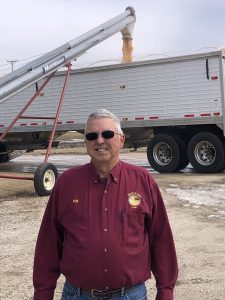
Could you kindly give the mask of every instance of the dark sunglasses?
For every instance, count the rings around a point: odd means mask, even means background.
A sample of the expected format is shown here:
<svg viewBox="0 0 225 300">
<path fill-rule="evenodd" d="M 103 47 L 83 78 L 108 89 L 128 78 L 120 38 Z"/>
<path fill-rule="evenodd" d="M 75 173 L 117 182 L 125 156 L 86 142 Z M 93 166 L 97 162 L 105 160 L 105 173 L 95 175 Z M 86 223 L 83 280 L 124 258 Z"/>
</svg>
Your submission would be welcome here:
<svg viewBox="0 0 225 300">
<path fill-rule="evenodd" d="M 110 130 L 106 130 L 102 132 L 92 132 L 85 134 L 86 140 L 91 141 L 96 140 L 100 135 L 105 139 L 109 139 L 113 138 L 115 134 L 120 134 Z"/>
</svg>

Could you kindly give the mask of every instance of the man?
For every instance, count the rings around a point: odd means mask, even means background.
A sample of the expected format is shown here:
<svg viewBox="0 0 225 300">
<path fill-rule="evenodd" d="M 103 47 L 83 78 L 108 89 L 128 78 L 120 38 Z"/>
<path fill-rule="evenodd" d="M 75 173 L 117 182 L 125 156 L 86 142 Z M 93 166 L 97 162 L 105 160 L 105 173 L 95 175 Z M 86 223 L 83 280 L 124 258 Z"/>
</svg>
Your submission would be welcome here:
<svg viewBox="0 0 225 300">
<path fill-rule="evenodd" d="M 110 299 L 116 300 L 121 299 L 147 299 L 144 282 L 150 277 L 152 271 L 156 279 L 157 293 L 156 300 L 173 300 L 173 290 L 176 282 L 178 269 L 174 243 L 164 204 L 158 188 L 152 177 L 147 170 L 120 161 L 119 152 L 124 144 L 125 138 L 120 126 L 120 122 L 116 116 L 107 110 L 102 109 L 91 114 L 86 122 L 85 137 L 87 151 L 91 158 L 91 162 L 85 165 L 69 169 L 60 176 L 51 195 L 45 212 L 37 241 L 34 265 L 34 300 L 52 300 L 58 277 L 62 272 L 66 279 L 61 300 L 79 299 L 83 300 Z"/>
</svg>

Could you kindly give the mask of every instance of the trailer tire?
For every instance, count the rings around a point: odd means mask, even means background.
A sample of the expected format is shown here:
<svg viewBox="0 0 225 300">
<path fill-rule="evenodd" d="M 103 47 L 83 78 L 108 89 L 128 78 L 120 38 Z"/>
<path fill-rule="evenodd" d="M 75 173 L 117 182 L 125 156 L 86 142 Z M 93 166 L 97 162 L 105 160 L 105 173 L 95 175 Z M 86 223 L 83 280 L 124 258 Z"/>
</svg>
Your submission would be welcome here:
<svg viewBox="0 0 225 300">
<path fill-rule="evenodd" d="M 6 146 L 4 144 L 0 144 L 0 163 L 2 163 L 6 162 L 10 160 L 9 154 L 7 152 Z"/>
<path fill-rule="evenodd" d="M 164 134 L 158 134 L 149 141 L 147 149 L 147 155 L 149 163 L 155 170 L 161 173 L 172 173 L 177 171 L 178 166 L 180 162 L 180 157 L 181 153 L 179 145 L 176 139 L 172 136 Z"/>
<path fill-rule="evenodd" d="M 222 171 L 224 166 L 225 152 L 225 148 L 220 138 L 216 133 L 208 132 L 201 132 L 193 136 L 188 145 L 188 154 L 189 160 L 192 165 L 197 172 L 204 173 L 217 173 Z"/>
<path fill-rule="evenodd" d="M 223 136 L 219 135 L 218 137 L 219 137 L 223 145 L 224 149 L 224 154 L 225 152 L 225 138 Z M 225 158 L 223 162 L 223 163 L 220 168 L 218 172 L 223 172 L 225 169 Z"/>
<path fill-rule="evenodd" d="M 34 186 L 36 193 L 40 196 L 45 196 L 50 195 L 51 192 L 55 184 L 56 180 L 58 176 L 58 172 L 56 167 L 53 164 L 49 163 L 41 163 L 37 168 L 34 174 Z"/>
<path fill-rule="evenodd" d="M 0 154 L 0 163 L 8 162 L 10 159 L 8 154 Z"/>
<path fill-rule="evenodd" d="M 172 136 L 174 137 L 174 138 L 177 142 L 179 146 L 180 150 L 180 159 L 177 167 L 176 170 L 177 171 L 184 170 L 182 169 L 186 168 L 189 163 L 189 161 L 187 153 L 187 144 L 182 137 L 181 138 L 178 134 L 176 134 Z"/>
</svg>

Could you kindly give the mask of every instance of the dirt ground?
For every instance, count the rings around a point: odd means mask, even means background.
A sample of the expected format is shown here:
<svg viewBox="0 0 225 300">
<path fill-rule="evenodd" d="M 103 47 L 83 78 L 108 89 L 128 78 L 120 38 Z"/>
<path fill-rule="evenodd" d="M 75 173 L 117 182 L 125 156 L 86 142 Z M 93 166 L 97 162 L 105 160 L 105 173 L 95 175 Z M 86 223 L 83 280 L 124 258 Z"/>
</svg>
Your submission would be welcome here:
<svg viewBox="0 0 225 300">
<path fill-rule="evenodd" d="M 182 173 L 178 174 L 159 174 L 154 176 L 159 185 L 165 201 L 175 240 L 179 264 L 179 276 L 175 291 L 175 300 L 220 300 L 225 299 L 225 217 L 215 217 L 213 212 L 218 211 L 218 207 L 202 205 L 196 205 L 190 204 L 177 198 L 177 196 L 168 192 L 172 185 L 181 188 L 179 189 L 191 188 L 191 197 L 195 197 L 195 189 L 200 186 L 207 188 L 214 184 L 225 185 L 225 173 L 217 175 L 202 175 L 191 173 Z M 33 290 L 32 283 L 32 274 L 33 258 L 36 239 L 42 217 L 48 198 L 49 197 L 39 197 L 35 194 L 32 181 L 23 181 L 4 179 L 0 179 L 0 271 L 0 300 L 23 300 L 32 299 Z M 54 299 L 59 300 L 64 279 L 60 276 Z M 154 299 L 154 279 L 147 282 L 149 295 L 149 299 Z M 128 156 L 139 155 L 134 153 L 129 153 Z M 225 195 L 221 195 L 222 198 L 225 202 Z M 140 156 L 144 156 L 141 152 Z"/>
</svg>

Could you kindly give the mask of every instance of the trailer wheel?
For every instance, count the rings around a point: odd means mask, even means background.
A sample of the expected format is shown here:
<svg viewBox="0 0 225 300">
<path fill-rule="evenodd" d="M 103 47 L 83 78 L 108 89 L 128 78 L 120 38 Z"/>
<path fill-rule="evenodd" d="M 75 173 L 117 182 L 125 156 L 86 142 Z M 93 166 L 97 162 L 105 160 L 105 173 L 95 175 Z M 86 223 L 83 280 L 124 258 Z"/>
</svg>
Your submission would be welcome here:
<svg viewBox="0 0 225 300">
<path fill-rule="evenodd" d="M 180 150 L 180 155 L 179 159 L 180 159 L 177 167 L 176 170 L 177 171 L 184 170 L 182 169 L 186 168 L 189 163 L 189 161 L 187 153 L 187 144 L 182 137 L 181 137 L 177 134 L 173 135 L 174 138 L 177 142 L 179 146 Z"/>
<path fill-rule="evenodd" d="M 8 162 L 10 159 L 8 154 L 0 154 L 0 163 Z"/>
<path fill-rule="evenodd" d="M 220 172 L 223 170 L 225 155 L 225 148 L 220 138 L 216 134 L 209 132 L 201 132 L 193 136 L 188 145 L 188 156 L 191 164 L 198 172 L 203 173 L 215 173 Z"/>
<path fill-rule="evenodd" d="M 58 176 L 58 172 L 56 167 L 53 164 L 49 163 L 41 163 L 37 168 L 34 174 L 34 186 L 36 193 L 40 196 L 46 196 L 50 194 L 55 184 L 56 180 Z"/>
<path fill-rule="evenodd" d="M 147 149 L 147 155 L 149 163 L 156 171 L 163 173 L 171 173 L 176 171 L 178 167 L 180 160 L 181 151 L 180 150 L 179 145 L 175 138 L 169 135 L 163 134 L 158 134 L 149 141 Z"/>
<path fill-rule="evenodd" d="M 224 156 L 225 154 L 225 138 L 223 136 L 219 136 L 220 139 L 223 145 L 224 149 Z M 225 158 L 219 170 L 217 171 L 219 172 L 223 172 L 225 169 Z"/>
<path fill-rule="evenodd" d="M 9 153 L 8 155 L 6 147 L 5 145 L 0 143 L 0 163 L 2 163 L 6 162 L 10 160 Z"/>
</svg>

